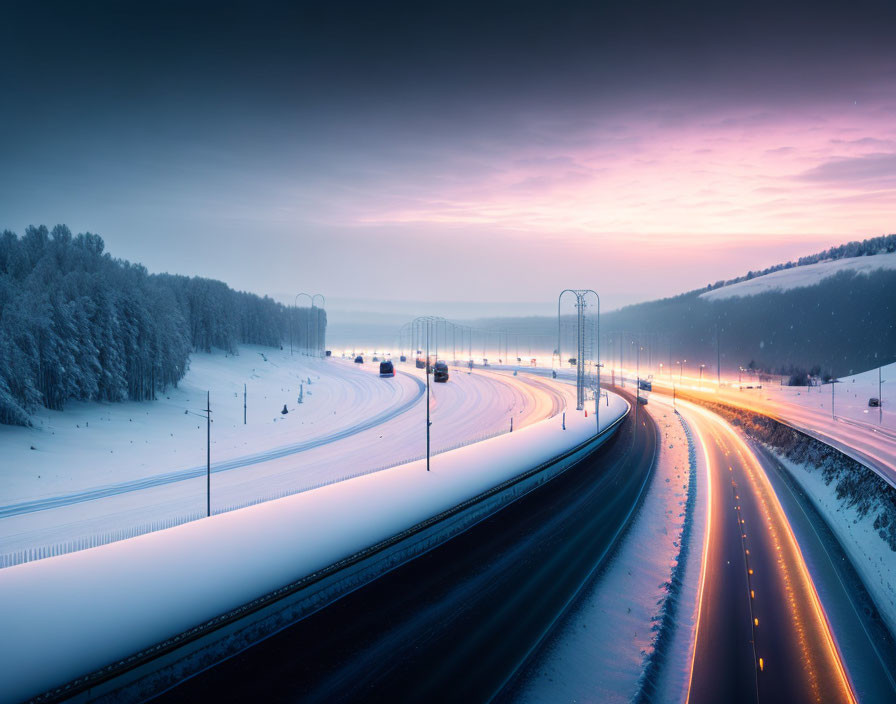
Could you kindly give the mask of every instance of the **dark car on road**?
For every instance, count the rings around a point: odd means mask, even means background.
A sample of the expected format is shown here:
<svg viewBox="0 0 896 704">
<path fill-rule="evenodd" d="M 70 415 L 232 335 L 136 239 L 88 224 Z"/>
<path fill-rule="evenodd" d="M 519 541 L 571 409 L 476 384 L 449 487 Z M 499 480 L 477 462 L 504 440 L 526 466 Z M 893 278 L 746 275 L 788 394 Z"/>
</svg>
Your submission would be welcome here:
<svg viewBox="0 0 896 704">
<path fill-rule="evenodd" d="M 433 379 L 436 382 L 447 382 L 449 378 L 448 367 L 446 362 L 442 361 L 437 361 L 434 366 Z"/>
<path fill-rule="evenodd" d="M 354 362 L 358 364 L 362 364 L 364 363 L 363 356 L 359 355 L 355 357 Z"/>
<path fill-rule="evenodd" d="M 868 406 L 870 407 L 874 407 L 875 408 L 880 407 L 880 399 L 875 397 L 871 397 L 873 398 L 869 398 Z"/>
<path fill-rule="evenodd" d="M 394 364 L 389 360 L 385 360 L 380 362 L 379 371 L 380 377 L 395 377 Z"/>
</svg>

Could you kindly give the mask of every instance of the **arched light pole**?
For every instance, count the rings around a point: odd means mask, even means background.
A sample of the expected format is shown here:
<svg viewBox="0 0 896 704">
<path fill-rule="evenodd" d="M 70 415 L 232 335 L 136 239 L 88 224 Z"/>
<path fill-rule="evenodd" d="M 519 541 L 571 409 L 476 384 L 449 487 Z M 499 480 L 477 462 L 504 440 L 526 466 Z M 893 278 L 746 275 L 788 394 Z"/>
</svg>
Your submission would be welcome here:
<svg viewBox="0 0 896 704">
<path fill-rule="evenodd" d="M 602 364 L 600 354 L 600 300 L 599 295 L 593 290 L 589 289 L 581 292 L 583 303 L 586 296 L 590 294 L 593 295 L 597 302 L 597 314 L 596 318 L 597 322 L 596 346 L 597 386 L 595 404 L 595 411 L 597 432 L 600 433 L 599 412 L 600 385 L 601 381 L 600 377 Z"/>
<path fill-rule="evenodd" d="M 320 311 L 314 317 L 314 301 L 318 298 L 322 299 L 318 311 L 325 310 L 325 298 L 322 294 L 316 293 L 311 298 L 312 301 L 311 312 L 314 319 L 315 333 L 314 337 L 315 345 L 318 351 L 318 356 L 323 356 L 323 351 L 325 346 L 321 329 L 320 318 Z"/>
<path fill-rule="evenodd" d="M 301 292 L 296 295 L 294 301 L 294 309 L 297 315 L 298 307 L 298 302 L 299 297 L 304 296 L 308 297 L 310 302 L 313 308 L 313 299 L 311 295 L 307 293 Z M 293 354 L 292 335 L 292 325 L 291 328 L 291 355 Z"/>
<path fill-rule="evenodd" d="M 597 378 L 596 407 L 599 407 L 600 385 L 600 331 L 599 327 L 600 301 L 599 295 L 592 289 L 577 290 L 571 289 L 565 289 L 558 295 L 558 320 L 557 351 L 559 363 L 562 364 L 561 315 L 561 305 L 564 294 L 571 293 L 576 297 L 577 321 L 576 325 L 577 347 L 576 360 L 577 382 L 577 410 L 582 410 L 584 406 L 584 365 L 585 343 L 585 316 L 586 300 L 587 295 L 593 295 L 597 302 L 597 319 L 596 346 L 597 357 L 596 361 L 597 371 Z M 597 426 L 599 433 L 599 416 L 596 410 Z"/>
</svg>

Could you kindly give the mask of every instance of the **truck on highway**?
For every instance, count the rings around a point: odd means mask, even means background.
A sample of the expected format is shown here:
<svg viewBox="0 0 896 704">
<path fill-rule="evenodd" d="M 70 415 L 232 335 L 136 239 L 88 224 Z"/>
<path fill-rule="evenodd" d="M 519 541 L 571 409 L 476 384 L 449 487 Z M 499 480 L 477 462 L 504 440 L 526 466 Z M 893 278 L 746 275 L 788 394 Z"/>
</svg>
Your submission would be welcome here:
<svg viewBox="0 0 896 704">
<path fill-rule="evenodd" d="M 448 382 L 449 376 L 448 367 L 446 361 L 437 361 L 434 366 L 433 377 L 434 382 Z"/>
</svg>

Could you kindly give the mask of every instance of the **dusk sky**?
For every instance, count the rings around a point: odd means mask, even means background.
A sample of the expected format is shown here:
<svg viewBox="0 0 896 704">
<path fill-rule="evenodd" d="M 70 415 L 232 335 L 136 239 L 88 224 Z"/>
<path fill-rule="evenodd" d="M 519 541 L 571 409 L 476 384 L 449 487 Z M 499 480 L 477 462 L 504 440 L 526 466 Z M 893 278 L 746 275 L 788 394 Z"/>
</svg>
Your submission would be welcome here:
<svg viewBox="0 0 896 704">
<path fill-rule="evenodd" d="M 682 292 L 850 240 L 896 232 L 896 2 L 807 3 L 774 10 L 779 3 L 488 3 L 299 3 L 287 8 L 254 2 L 240 10 L 209 3 L 185 10 L 177 3 L 73 3 L 53 5 L 14 1 L 2 11 L 0 79 L 0 226 L 22 234 L 27 224 L 61 224 L 102 235 L 111 254 L 145 264 L 149 270 L 213 276 L 237 287 L 289 300 L 296 291 L 322 292 L 331 301 L 416 299 L 428 301 L 551 302 L 564 287 L 594 287 L 609 307 Z"/>
</svg>

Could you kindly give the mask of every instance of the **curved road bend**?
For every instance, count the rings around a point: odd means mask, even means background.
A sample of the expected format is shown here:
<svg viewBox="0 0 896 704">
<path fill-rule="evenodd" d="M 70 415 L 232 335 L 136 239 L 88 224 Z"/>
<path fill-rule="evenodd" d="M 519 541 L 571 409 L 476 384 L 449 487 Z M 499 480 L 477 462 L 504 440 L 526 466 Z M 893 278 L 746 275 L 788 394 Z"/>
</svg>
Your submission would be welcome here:
<svg viewBox="0 0 896 704">
<path fill-rule="evenodd" d="M 657 426 L 644 409 L 633 403 L 633 411 L 614 437 L 585 461 L 461 535 L 232 658 L 184 682 L 159 698 L 164 701 L 193 701 L 206 698 L 223 701 L 261 700 L 288 701 L 441 701 L 486 701 L 514 674 L 607 555 L 652 474 L 658 438 Z"/>
<path fill-rule="evenodd" d="M 351 426 L 342 428 L 318 437 L 211 464 L 211 473 L 217 473 L 232 470 L 296 454 L 350 437 L 388 421 L 404 413 L 424 398 L 426 384 L 412 375 L 407 374 L 416 384 L 414 395 L 400 403 Z M 191 479 L 205 475 L 207 471 L 206 465 L 194 467 L 70 493 L 8 505 L 0 506 L 0 518 L 31 513 L 123 494 Z"/>
<path fill-rule="evenodd" d="M 706 458 L 709 475 L 709 513 L 699 596 L 699 612 L 688 700 L 692 704 L 724 702 L 855 702 L 853 692 L 809 573 L 791 528 L 765 473 L 745 442 L 721 418 L 696 405 L 681 402 L 679 406 L 693 423 Z"/>
</svg>

